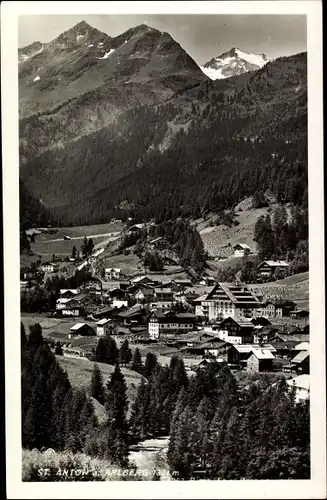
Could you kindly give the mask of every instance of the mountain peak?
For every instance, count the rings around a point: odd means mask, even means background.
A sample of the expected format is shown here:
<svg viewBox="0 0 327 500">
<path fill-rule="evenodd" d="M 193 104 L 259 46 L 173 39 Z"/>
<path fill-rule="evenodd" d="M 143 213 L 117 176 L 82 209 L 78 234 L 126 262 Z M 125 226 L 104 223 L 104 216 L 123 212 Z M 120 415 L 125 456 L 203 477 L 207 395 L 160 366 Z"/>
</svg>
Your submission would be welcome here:
<svg viewBox="0 0 327 500">
<path fill-rule="evenodd" d="M 232 47 L 229 51 L 223 53 L 219 56 L 213 58 L 202 66 L 200 66 L 203 72 L 210 78 L 214 80 L 232 77 L 246 72 L 258 70 L 268 62 L 268 58 L 264 53 L 258 54 L 245 52 L 236 47 Z"/>
</svg>

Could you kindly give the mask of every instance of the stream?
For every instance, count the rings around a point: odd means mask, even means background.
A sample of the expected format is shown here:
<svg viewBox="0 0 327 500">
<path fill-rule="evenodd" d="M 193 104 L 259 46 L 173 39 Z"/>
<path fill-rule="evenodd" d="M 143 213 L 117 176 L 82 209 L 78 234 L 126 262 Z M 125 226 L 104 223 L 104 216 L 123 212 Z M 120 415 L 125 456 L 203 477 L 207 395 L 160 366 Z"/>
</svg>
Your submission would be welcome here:
<svg viewBox="0 0 327 500">
<path fill-rule="evenodd" d="M 168 480 L 168 466 L 166 456 L 168 446 L 169 436 L 151 439 L 147 439 L 138 443 L 130 447 L 129 461 L 134 462 L 141 474 L 149 475 L 149 479 L 151 480 L 155 467 L 157 468 L 163 480 Z"/>
</svg>

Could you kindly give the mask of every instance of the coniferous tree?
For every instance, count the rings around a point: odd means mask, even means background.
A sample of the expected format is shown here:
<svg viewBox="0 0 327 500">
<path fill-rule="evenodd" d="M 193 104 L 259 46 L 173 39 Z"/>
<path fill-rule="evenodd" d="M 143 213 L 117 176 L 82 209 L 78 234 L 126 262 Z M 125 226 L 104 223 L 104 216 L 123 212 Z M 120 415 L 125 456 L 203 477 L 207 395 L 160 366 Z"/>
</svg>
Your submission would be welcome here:
<svg viewBox="0 0 327 500">
<path fill-rule="evenodd" d="M 55 355 L 58 355 L 63 356 L 63 352 L 61 342 L 57 341 L 59 342 L 56 342 L 55 347 Z"/>
<path fill-rule="evenodd" d="M 100 404 L 104 405 L 105 401 L 105 392 L 103 382 L 103 377 L 98 365 L 95 362 L 93 369 L 91 380 L 91 387 L 90 392 L 92 397 L 96 399 Z"/>
<path fill-rule="evenodd" d="M 127 339 L 125 339 L 122 344 L 119 350 L 119 363 L 125 366 L 131 361 L 132 357 L 132 352 L 130 348 L 129 349 L 129 344 Z"/>
<path fill-rule="evenodd" d="M 157 360 L 157 356 L 151 352 L 148 352 L 145 360 L 144 375 L 147 379 L 148 378 L 151 376 L 154 370 L 157 365 L 158 361 Z"/>
<path fill-rule="evenodd" d="M 144 367 L 143 366 L 141 354 L 139 348 L 136 348 L 134 351 L 132 360 L 131 369 L 137 372 L 142 374 L 143 372 Z"/>
</svg>

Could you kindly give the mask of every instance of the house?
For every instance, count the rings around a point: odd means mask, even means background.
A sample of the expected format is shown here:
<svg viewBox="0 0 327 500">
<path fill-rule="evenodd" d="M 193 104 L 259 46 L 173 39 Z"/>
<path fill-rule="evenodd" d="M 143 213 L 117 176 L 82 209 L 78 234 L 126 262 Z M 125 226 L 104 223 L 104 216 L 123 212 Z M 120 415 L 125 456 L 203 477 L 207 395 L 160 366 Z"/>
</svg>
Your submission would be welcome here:
<svg viewBox="0 0 327 500">
<path fill-rule="evenodd" d="M 295 394 L 296 402 L 304 401 L 310 398 L 310 375 L 306 374 L 302 374 L 292 379 L 290 379 L 286 381 L 289 387 L 295 387 Z"/>
<path fill-rule="evenodd" d="M 93 317 L 98 320 L 104 318 L 109 318 L 113 319 L 113 320 L 117 318 L 119 313 L 125 308 L 120 309 L 116 307 L 111 306 L 109 307 L 101 307 L 103 308 L 97 310 L 93 313 Z"/>
<path fill-rule="evenodd" d="M 75 336 L 92 336 L 96 335 L 94 329 L 87 324 L 85 323 L 78 323 L 71 327 L 70 329 L 70 333 L 68 334 L 68 338 L 71 338 Z"/>
<path fill-rule="evenodd" d="M 202 297 L 199 305 L 199 299 L 194 300 L 196 307 L 195 312 L 197 316 L 203 316 L 206 320 L 213 321 L 220 317 L 225 318 L 229 317 L 240 318 L 244 317 L 249 318 L 256 317 L 256 313 L 257 309 L 260 305 L 259 299 L 254 294 L 247 286 L 241 284 L 225 283 L 218 282 L 209 293 Z"/>
<path fill-rule="evenodd" d="M 200 345 L 214 338 L 214 336 L 203 331 L 199 332 L 200 331 L 189 331 L 189 332 L 182 334 L 181 333 L 171 338 L 171 337 L 164 343 L 170 347 L 184 348 L 185 347 L 192 347 Z"/>
<path fill-rule="evenodd" d="M 106 268 L 105 271 L 105 279 L 108 280 L 119 280 L 121 276 L 121 269 L 117 268 Z"/>
<path fill-rule="evenodd" d="M 142 285 L 142 286 L 146 285 L 150 285 L 155 286 L 156 284 L 156 282 L 152 280 L 152 279 L 145 275 L 141 276 L 138 276 L 132 279 L 131 281 L 131 285 L 138 285 L 138 286 Z"/>
<path fill-rule="evenodd" d="M 192 283 L 190 279 L 184 278 L 174 278 L 173 281 L 176 285 L 181 288 L 191 287 L 192 285 Z"/>
<path fill-rule="evenodd" d="M 309 350 L 305 351 L 301 351 L 296 354 L 291 360 L 289 364 L 284 366 L 285 371 L 294 371 L 306 374 L 310 374 L 310 355 Z"/>
<path fill-rule="evenodd" d="M 196 316 L 192 314 L 186 313 L 179 313 L 175 314 L 170 311 L 165 312 L 155 311 L 149 316 L 148 331 L 150 338 L 154 340 L 165 334 L 174 334 L 183 333 L 189 330 L 193 330 L 196 320 Z"/>
<path fill-rule="evenodd" d="M 268 326 L 259 327 L 255 327 L 253 335 L 253 341 L 255 344 L 259 344 L 266 343 L 270 342 L 272 338 L 274 338 L 278 330 L 274 327 L 267 325 Z"/>
<path fill-rule="evenodd" d="M 78 293 L 77 289 L 60 289 L 60 291 L 59 293 L 61 298 L 71 298 L 75 297 Z"/>
<path fill-rule="evenodd" d="M 261 348 L 254 348 L 247 359 L 247 371 L 257 372 L 268 371 L 272 371 L 273 365 L 273 361 L 275 357 L 271 351 L 267 349 Z"/>
<path fill-rule="evenodd" d="M 55 263 L 49 263 L 47 264 L 43 264 L 41 268 L 43 272 L 47 272 L 54 273 L 59 271 L 59 264 Z"/>
<path fill-rule="evenodd" d="M 114 288 L 110 290 L 109 290 L 106 295 L 111 298 L 121 300 L 125 298 L 126 292 L 120 288 Z"/>
<path fill-rule="evenodd" d="M 240 344 L 253 343 L 254 340 L 253 335 L 255 328 L 252 322 L 247 318 L 240 318 L 236 319 L 231 317 L 228 317 L 221 322 L 219 328 L 218 333 L 219 339 L 223 340 L 232 344 Z"/>
<path fill-rule="evenodd" d="M 269 341 L 275 348 L 278 354 L 279 355 L 285 357 L 290 357 L 292 349 L 293 349 L 299 344 L 303 342 L 309 342 L 309 333 L 292 333 L 286 334 L 278 333 Z"/>
<path fill-rule="evenodd" d="M 259 264 L 258 269 L 258 274 L 264 277 L 269 277 L 273 275 L 276 271 L 277 269 L 279 270 L 283 270 L 287 271 L 289 268 L 289 264 L 285 261 L 277 260 L 279 261 L 270 260 L 266 260 Z"/>
<path fill-rule="evenodd" d="M 145 309 L 142 305 L 138 304 L 135 304 L 134 306 L 127 310 L 126 309 L 123 311 L 118 313 L 117 316 L 118 320 L 125 326 L 133 326 L 140 325 L 144 324 L 146 317 L 146 313 Z"/>
<path fill-rule="evenodd" d="M 276 318 L 280 317 L 289 316 L 290 313 L 294 308 L 296 304 L 292 301 L 288 300 L 280 300 L 278 301 L 267 301 L 262 303 L 260 307 L 257 311 L 257 314 L 265 318 Z"/>
<path fill-rule="evenodd" d="M 217 280 L 212 276 L 206 276 L 202 278 L 199 284 L 205 286 L 214 286 Z"/>
<path fill-rule="evenodd" d="M 138 303 L 148 303 L 152 301 L 154 296 L 154 289 L 152 288 L 144 288 L 146 287 L 139 289 L 134 295 L 134 297 Z"/>
<path fill-rule="evenodd" d="M 160 302 L 166 302 L 172 303 L 174 300 L 174 293 L 171 288 L 155 288 L 154 291 L 154 297 L 155 301 Z"/>
<path fill-rule="evenodd" d="M 80 315 L 81 311 L 81 306 L 79 302 L 75 299 L 73 298 L 71 299 L 66 299 L 68 300 L 64 303 L 62 309 L 61 307 L 61 312 L 63 316 L 71 316 L 75 317 Z"/>
<path fill-rule="evenodd" d="M 305 323 L 307 324 L 309 320 L 309 310 L 297 309 L 290 312 L 290 317 L 297 320 L 301 320 Z"/>
<path fill-rule="evenodd" d="M 246 366 L 247 360 L 253 350 L 254 349 L 258 349 L 258 344 L 249 345 L 251 344 L 239 345 L 235 344 L 231 345 L 228 351 L 228 364 L 238 366 Z M 260 349 L 268 350 L 275 355 L 276 351 L 274 347 L 270 344 L 265 344 L 261 346 L 260 345 Z"/>
<path fill-rule="evenodd" d="M 97 336 L 103 336 L 111 333 L 113 328 L 112 321 L 111 319 L 103 318 L 96 323 L 97 330 L 96 332 Z"/>
<path fill-rule="evenodd" d="M 236 244 L 233 248 L 235 257 L 243 257 L 249 253 L 250 253 L 250 247 L 247 245 L 243 243 L 239 244 Z"/>
</svg>

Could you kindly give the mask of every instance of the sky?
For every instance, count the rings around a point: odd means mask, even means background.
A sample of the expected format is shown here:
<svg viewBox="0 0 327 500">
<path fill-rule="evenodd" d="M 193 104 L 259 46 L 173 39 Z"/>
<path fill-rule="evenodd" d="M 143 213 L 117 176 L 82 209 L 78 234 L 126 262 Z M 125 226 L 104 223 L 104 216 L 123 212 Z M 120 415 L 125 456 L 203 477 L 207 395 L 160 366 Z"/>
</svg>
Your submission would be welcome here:
<svg viewBox="0 0 327 500">
<path fill-rule="evenodd" d="M 95 28 L 114 37 L 139 24 L 146 24 L 161 31 L 166 31 L 181 45 L 198 64 L 203 64 L 213 57 L 218 56 L 233 47 L 237 47 L 246 52 L 265 53 L 268 58 L 273 58 L 302 52 L 307 50 L 306 29 L 306 15 L 300 15 L 205 15 L 104 15 L 54 15 L 32 15 L 19 17 L 19 47 L 23 47 L 35 41 L 48 42 L 83 20 Z"/>
</svg>

